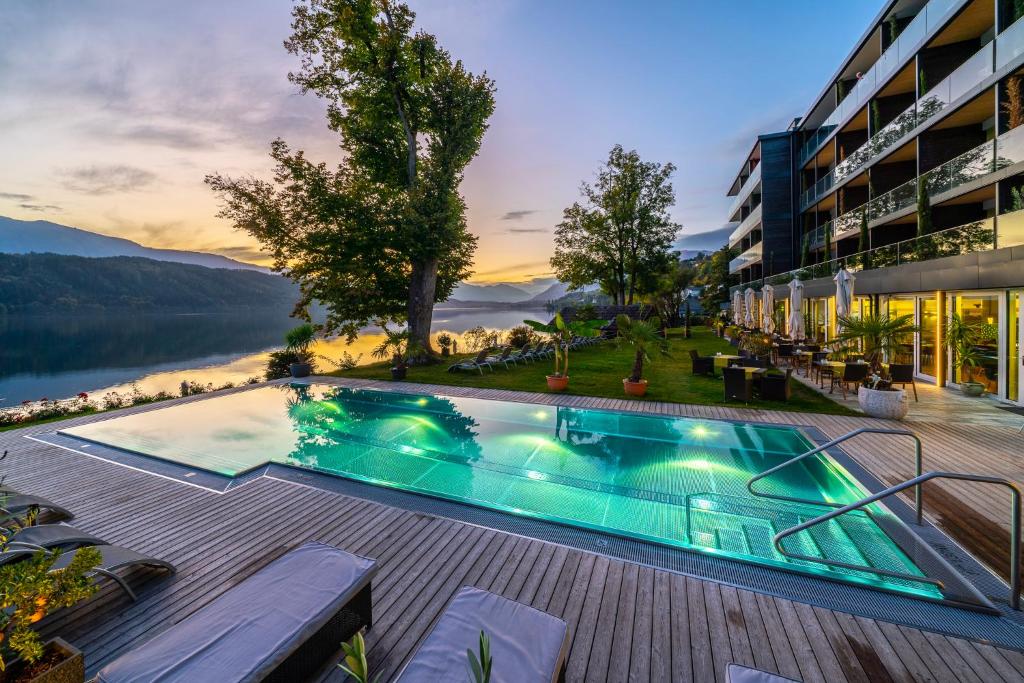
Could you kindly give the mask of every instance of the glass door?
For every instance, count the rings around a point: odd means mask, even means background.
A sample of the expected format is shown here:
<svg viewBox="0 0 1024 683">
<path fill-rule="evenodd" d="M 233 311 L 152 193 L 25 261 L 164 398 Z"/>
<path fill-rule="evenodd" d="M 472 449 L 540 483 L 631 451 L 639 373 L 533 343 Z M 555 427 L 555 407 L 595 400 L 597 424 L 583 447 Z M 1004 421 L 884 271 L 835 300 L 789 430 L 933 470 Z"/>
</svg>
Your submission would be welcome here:
<svg viewBox="0 0 1024 683">
<path fill-rule="evenodd" d="M 894 318 L 909 315 L 916 322 L 915 299 L 911 297 L 889 297 L 887 304 L 887 313 L 890 318 Z M 894 357 L 887 359 L 893 363 L 914 363 L 916 356 L 916 336 L 912 333 L 907 335 L 897 343 Z"/>
<path fill-rule="evenodd" d="M 916 357 L 916 370 L 918 375 L 934 381 L 937 376 L 937 364 L 939 356 L 937 345 L 939 317 L 937 297 L 933 295 L 917 298 L 917 320 L 920 331 Z"/>
<path fill-rule="evenodd" d="M 974 327 L 978 335 L 972 347 L 975 364 L 957 369 L 951 376 L 954 382 L 970 381 L 981 383 L 987 393 L 999 395 L 999 293 L 968 293 L 958 295 L 953 298 L 952 311 L 960 316 L 965 323 Z"/>
</svg>

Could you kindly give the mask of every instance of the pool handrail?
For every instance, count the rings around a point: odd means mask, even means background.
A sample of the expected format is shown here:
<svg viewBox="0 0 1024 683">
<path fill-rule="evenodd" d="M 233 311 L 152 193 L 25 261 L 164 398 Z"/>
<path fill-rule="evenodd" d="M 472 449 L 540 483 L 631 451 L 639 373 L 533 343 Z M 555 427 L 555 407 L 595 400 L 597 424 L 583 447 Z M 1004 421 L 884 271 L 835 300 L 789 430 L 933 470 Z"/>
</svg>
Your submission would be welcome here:
<svg viewBox="0 0 1024 683">
<path fill-rule="evenodd" d="M 753 487 L 754 483 L 806 458 L 833 447 L 856 436 L 867 433 L 906 436 L 913 438 L 915 442 L 915 478 L 921 476 L 923 469 L 922 442 L 915 432 L 904 429 L 883 428 L 877 427 L 861 427 L 805 452 L 769 469 L 751 477 L 746 484 L 748 491 L 754 496 L 804 504 L 821 505 L 839 508 L 845 504 L 819 500 L 807 499 L 755 491 Z M 919 484 L 915 489 L 915 513 L 917 525 L 921 525 L 923 501 L 921 488 Z"/>
<path fill-rule="evenodd" d="M 862 508 L 884 498 L 912 487 L 919 489 L 922 484 L 933 479 L 951 479 L 1001 485 L 1011 490 L 1010 588 L 1009 603 L 1014 610 L 1020 610 L 1021 576 L 1021 554 L 1022 500 L 1021 489 L 1017 484 L 1006 478 L 979 474 L 932 471 L 918 476 L 849 504 L 779 532 L 772 539 L 777 552 L 788 558 L 818 563 L 902 579 L 932 584 L 942 590 L 945 586 L 939 580 L 896 571 L 789 552 L 782 547 L 783 539 L 817 524 L 828 521 L 848 512 Z"/>
</svg>

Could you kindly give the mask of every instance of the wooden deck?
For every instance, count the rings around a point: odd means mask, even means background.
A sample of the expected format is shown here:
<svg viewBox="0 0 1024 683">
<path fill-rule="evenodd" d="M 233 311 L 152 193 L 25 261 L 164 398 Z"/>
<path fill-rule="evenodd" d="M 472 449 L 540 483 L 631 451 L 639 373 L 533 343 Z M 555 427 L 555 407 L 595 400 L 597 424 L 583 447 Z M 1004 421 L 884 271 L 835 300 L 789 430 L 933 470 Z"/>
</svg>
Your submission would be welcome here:
<svg viewBox="0 0 1024 683">
<path fill-rule="evenodd" d="M 267 562 L 306 540 L 317 539 L 379 560 L 381 569 L 374 586 L 374 627 L 368 636 L 371 665 L 388 680 L 406 661 L 455 591 L 463 585 L 476 585 L 565 618 L 572 632 L 568 681 L 721 681 L 728 661 L 747 664 L 805 681 L 1024 681 L 1024 653 L 807 605 L 478 527 L 265 477 L 221 494 L 25 439 L 32 429 L 0 433 L 0 448 L 12 449 L 3 467 L 11 485 L 49 497 L 77 511 L 76 525 L 106 539 L 175 562 L 179 572 L 171 578 L 148 570 L 131 576 L 141 598 L 134 605 L 113 589 L 46 622 L 47 633 L 58 633 L 83 649 L 91 671 L 199 608 Z M 925 441 L 926 468 L 982 470 L 1022 479 L 1016 455 L 1024 442 L 1008 429 L 963 430 L 955 425 L 915 425 Z M 941 483 L 928 492 L 928 508 L 941 524 L 995 559 L 1006 552 L 998 533 L 1005 533 L 1002 493 Z M 543 401 L 655 412 L 814 425 L 833 436 L 870 421 L 862 419 L 591 399 L 529 396 Z M 911 473 L 910 446 L 871 437 L 847 449 L 883 479 L 894 481 Z M 447 393 L 523 400 L 519 393 L 444 388 Z M 973 512 L 965 515 L 953 497 L 962 497 Z"/>
</svg>

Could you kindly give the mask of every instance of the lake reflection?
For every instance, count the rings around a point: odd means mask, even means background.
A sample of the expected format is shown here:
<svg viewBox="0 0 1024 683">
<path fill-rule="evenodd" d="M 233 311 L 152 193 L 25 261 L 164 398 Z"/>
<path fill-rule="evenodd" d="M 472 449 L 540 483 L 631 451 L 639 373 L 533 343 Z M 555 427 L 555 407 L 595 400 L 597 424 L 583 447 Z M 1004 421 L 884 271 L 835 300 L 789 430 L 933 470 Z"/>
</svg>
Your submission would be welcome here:
<svg viewBox="0 0 1024 683">
<path fill-rule="evenodd" d="M 91 394 L 128 390 L 134 382 L 146 394 L 162 390 L 176 393 L 182 380 L 219 384 L 244 381 L 249 377 L 262 376 L 269 352 L 282 346 L 283 334 L 297 322 L 284 315 L 194 315 L 105 315 L 73 317 L 43 316 L 0 316 L 0 408 L 39 398 L 63 398 L 85 391 Z M 542 309 L 435 309 L 433 324 L 434 333 L 446 331 L 456 336 L 477 325 L 490 329 L 507 329 L 527 318 L 545 320 L 550 316 Z M 369 328 L 350 346 L 338 338 L 317 343 L 315 352 L 337 360 L 345 351 L 355 356 L 362 354 L 361 363 L 373 362 L 369 352 L 383 337 L 377 328 Z"/>
</svg>

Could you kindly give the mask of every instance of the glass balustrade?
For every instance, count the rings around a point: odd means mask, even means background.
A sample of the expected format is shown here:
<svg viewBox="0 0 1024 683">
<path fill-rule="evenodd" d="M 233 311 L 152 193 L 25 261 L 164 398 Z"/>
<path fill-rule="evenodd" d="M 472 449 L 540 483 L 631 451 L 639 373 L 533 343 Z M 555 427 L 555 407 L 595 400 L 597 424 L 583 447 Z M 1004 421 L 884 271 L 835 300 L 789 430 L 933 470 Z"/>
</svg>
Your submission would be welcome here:
<svg viewBox="0 0 1024 683">
<path fill-rule="evenodd" d="M 736 228 L 730 235 L 728 243 L 733 244 L 746 234 L 761 220 L 762 210 L 762 205 L 758 204 L 751 212 L 748 216 L 741 221 Z"/>
<path fill-rule="evenodd" d="M 995 42 L 992 40 L 948 76 L 930 89 L 917 102 L 918 113 L 917 120 L 918 126 L 945 108 L 993 73 L 993 65 Z"/>
<path fill-rule="evenodd" d="M 987 141 L 982 144 L 960 155 L 925 174 L 927 186 L 930 196 L 934 196 L 946 192 L 991 173 L 995 170 L 995 146 L 994 141 Z"/>
<path fill-rule="evenodd" d="M 748 177 L 743 183 L 730 208 L 728 216 L 730 218 L 737 213 L 742 205 L 749 197 L 753 189 L 761 181 L 761 165 L 759 162 Z"/>
<path fill-rule="evenodd" d="M 1000 249 L 1024 244 L 1024 210 L 1018 210 L 1013 212 L 1000 215 L 997 222 L 996 246 Z"/>
<path fill-rule="evenodd" d="M 938 29 L 955 8 L 963 4 L 967 0 L 931 0 L 904 29 L 896 40 L 862 76 L 843 100 L 799 151 L 799 165 L 803 165 L 843 122 L 869 101 L 876 87 L 884 83 L 886 78 L 894 72 L 900 64 L 913 56 L 926 36 Z"/>
<path fill-rule="evenodd" d="M 1017 57 L 1024 53 L 1024 17 L 1016 21 L 996 38 L 995 55 L 995 66 L 997 70 L 1004 67 Z"/>
<path fill-rule="evenodd" d="M 762 249 L 763 243 L 759 242 L 749 248 L 737 257 L 731 260 L 729 264 L 729 269 L 730 273 L 734 273 L 748 266 L 760 261 L 762 257 Z"/>
</svg>

